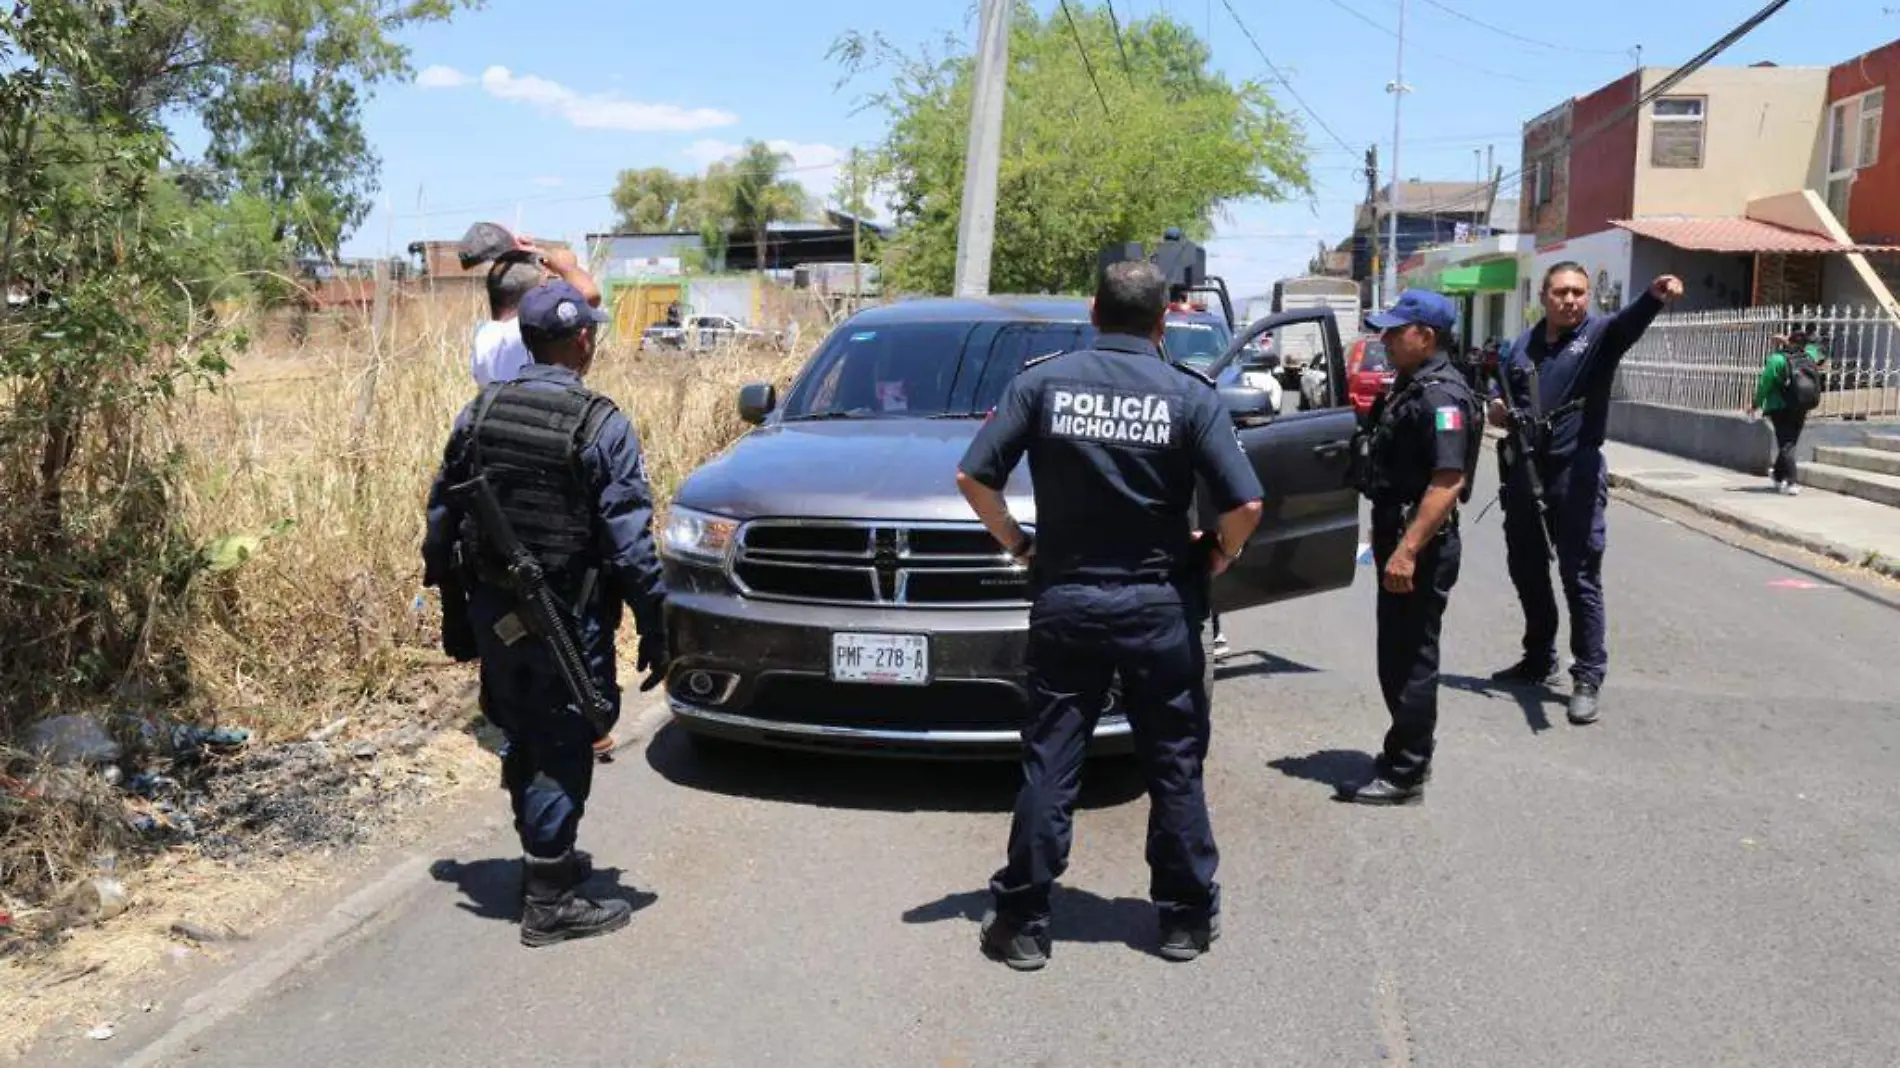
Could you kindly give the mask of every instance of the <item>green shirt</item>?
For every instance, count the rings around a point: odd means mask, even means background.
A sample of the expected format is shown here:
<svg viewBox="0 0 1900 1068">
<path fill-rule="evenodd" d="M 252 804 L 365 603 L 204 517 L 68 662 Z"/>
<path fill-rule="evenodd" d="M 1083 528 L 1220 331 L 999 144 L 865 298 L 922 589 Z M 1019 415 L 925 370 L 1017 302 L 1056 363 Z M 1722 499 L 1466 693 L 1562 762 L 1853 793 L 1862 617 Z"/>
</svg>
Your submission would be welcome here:
<svg viewBox="0 0 1900 1068">
<path fill-rule="evenodd" d="M 1779 411 L 1786 406 L 1782 392 L 1789 375 L 1787 354 L 1779 349 L 1771 352 L 1759 378 L 1755 395 L 1754 406 L 1764 413 Z M 1824 365 L 1827 357 L 1817 344 L 1809 344 L 1804 347 L 1804 354 L 1818 366 Z"/>
</svg>

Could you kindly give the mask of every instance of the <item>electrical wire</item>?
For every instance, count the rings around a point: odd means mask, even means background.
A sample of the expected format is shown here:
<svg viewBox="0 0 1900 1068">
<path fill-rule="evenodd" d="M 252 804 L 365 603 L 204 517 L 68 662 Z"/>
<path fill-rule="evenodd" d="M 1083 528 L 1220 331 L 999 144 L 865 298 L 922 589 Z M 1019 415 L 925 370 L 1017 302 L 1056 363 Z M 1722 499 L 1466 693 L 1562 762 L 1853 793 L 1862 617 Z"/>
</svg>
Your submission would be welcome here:
<svg viewBox="0 0 1900 1068">
<path fill-rule="evenodd" d="M 1627 50 L 1590 49 L 1544 41 L 1517 33 L 1511 30 L 1496 26 L 1453 8 L 1438 0 L 1423 0 L 1427 4 L 1461 20 L 1504 37 L 1534 46 L 1575 54 L 1608 55 L 1627 55 Z"/>
<path fill-rule="evenodd" d="M 1134 76 L 1126 48 L 1119 20 L 1114 9 L 1112 0 L 1105 0 L 1107 11 L 1113 30 L 1122 65 L 1131 85 L 1134 83 Z"/>
<path fill-rule="evenodd" d="M 1563 141 L 1561 147 L 1567 151 L 1612 129 L 1685 80 L 1786 6 L 1792 0 L 1772 0 L 1765 7 L 1726 34 L 1634 100 L 1580 133 L 1574 134 Z M 1434 211 L 1443 212 L 1457 209 L 1461 205 L 1474 206 L 1480 198 L 1474 194 L 1435 207 Z M 1520 180 L 1528 168 L 1521 167 L 1487 184 L 1500 188 L 1506 183 Z"/>
<path fill-rule="evenodd" d="M 1415 41 L 1407 41 L 1407 46 L 1410 50 L 1437 58 L 1456 65 L 1461 72 L 1472 72 L 1523 84 L 1538 84 L 1532 79 L 1471 64 L 1467 57 L 1449 55 L 1420 45 Z M 1396 38 L 1400 36 L 1397 30 L 1383 24 L 1340 0 L 1327 0 L 1327 2 L 1361 22 L 1389 36 Z"/>
<path fill-rule="evenodd" d="M 1273 77 L 1284 87 L 1295 102 L 1316 124 L 1345 150 L 1350 153 L 1357 153 L 1364 150 L 1352 146 L 1342 137 L 1308 104 L 1282 72 L 1269 58 L 1229 0 L 1220 0 L 1223 6 Z"/>
<path fill-rule="evenodd" d="M 1094 88 L 1105 114 L 1113 117 L 1098 80 L 1076 23 L 1066 0 L 1060 0 L 1061 9 L 1067 21 L 1087 74 Z"/>
</svg>

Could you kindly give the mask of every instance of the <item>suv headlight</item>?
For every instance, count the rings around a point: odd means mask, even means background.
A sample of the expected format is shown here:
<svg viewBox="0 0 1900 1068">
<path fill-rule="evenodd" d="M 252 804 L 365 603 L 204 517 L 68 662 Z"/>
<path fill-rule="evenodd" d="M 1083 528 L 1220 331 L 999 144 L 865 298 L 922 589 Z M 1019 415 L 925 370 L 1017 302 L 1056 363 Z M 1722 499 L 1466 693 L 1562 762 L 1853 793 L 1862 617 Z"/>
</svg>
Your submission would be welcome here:
<svg viewBox="0 0 1900 1068">
<path fill-rule="evenodd" d="M 737 520 L 680 507 L 670 509 L 661 539 L 661 549 L 664 554 L 678 560 L 713 565 L 724 565 L 739 524 Z"/>
</svg>

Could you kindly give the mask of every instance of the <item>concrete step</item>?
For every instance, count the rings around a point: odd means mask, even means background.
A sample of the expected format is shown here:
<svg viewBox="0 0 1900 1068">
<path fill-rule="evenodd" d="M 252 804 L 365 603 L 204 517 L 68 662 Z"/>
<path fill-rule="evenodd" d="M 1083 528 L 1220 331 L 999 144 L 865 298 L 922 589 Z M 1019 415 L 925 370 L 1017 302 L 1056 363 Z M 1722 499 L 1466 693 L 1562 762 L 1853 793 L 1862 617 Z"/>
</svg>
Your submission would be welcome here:
<svg viewBox="0 0 1900 1068">
<path fill-rule="evenodd" d="M 1817 446 L 1814 454 L 1815 462 L 1861 471 L 1890 476 L 1900 476 L 1900 452 L 1891 452 L 1870 448 Z"/>
<path fill-rule="evenodd" d="M 1865 446 L 1868 448 L 1893 453 L 1900 453 L 1900 435 L 1867 434 L 1865 438 Z"/>
<path fill-rule="evenodd" d="M 1829 492 L 1854 496 L 1891 507 L 1900 508 L 1900 477 L 1879 474 L 1820 463 L 1808 463 L 1799 466 L 1798 479 L 1804 485 Z"/>
</svg>

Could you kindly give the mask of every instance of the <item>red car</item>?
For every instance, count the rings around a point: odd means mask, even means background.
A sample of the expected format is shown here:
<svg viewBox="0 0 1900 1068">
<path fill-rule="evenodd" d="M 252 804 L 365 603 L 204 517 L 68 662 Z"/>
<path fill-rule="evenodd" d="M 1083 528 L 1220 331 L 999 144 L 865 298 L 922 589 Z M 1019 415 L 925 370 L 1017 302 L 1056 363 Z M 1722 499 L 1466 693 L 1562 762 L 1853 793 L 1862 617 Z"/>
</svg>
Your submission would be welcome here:
<svg viewBox="0 0 1900 1068">
<path fill-rule="evenodd" d="M 1381 340 L 1375 336 L 1363 336 L 1356 340 L 1349 351 L 1347 361 L 1349 398 L 1357 415 L 1363 419 L 1368 415 L 1376 399 L 1388 389 L 1396 377 Z"/>
</svg>

